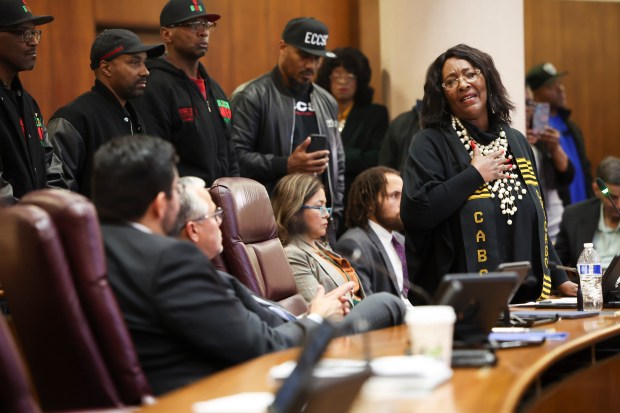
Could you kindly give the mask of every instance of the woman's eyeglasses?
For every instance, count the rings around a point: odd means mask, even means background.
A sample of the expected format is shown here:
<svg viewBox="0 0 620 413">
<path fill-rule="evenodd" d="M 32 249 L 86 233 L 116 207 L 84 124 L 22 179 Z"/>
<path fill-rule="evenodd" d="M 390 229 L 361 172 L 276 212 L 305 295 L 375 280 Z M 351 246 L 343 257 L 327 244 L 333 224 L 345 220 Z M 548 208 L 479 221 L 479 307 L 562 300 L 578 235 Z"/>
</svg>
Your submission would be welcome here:
<svg viewBox="0 0 620 413">
<path fill-rule="evenodd" d="M 332 207 L 320 206 L 316 206 L 304 205 L 300 208 L 303 210 L 304 209 L 310 209 L 317 210 L 320 212 L 321 216 L 330 215 L 331 215 L 332 211 Z"/>
<path fill-rule="evenodd" d="M 445 80 L 441 85 L 444 89 L 448 90 L 456 88 L 460 83 L 461 79 L 468 83 L 472 83 L 477 80 L 481 73 L 480 69 L 474 69 L 476 70 L 466 72 L 460 76 L 456 77 L 451 77 Z"/>
</svg>

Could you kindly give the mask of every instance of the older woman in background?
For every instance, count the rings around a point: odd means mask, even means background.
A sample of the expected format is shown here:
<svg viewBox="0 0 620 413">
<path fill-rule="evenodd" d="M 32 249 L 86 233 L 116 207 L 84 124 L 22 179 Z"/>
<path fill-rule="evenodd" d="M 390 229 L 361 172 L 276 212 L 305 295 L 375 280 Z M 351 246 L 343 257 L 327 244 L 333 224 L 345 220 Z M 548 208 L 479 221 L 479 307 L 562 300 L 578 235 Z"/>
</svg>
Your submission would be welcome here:
<svg viewBox="0 0 620 413">
<path fill-rule="evenodd" d="M 510 111 L 514 109 L 491 57 L 480 50 L 461 44 L 442 53 L 430 66 L 426 75 L 421 121 L 423 129 L 417 134 L 410 147 L 404 174 L 404 186 L 401 215 L 406 231 L 407 261 L 412 281 L 432 294 L 445 274 L 463 272 L 483 274 L 494 269 L 502 262 L 531 261 L 532 273 L 516 294 L 514 303 L 547 298 L 553 285 L 566 295 L 576 295 L 577 285 L 569 281 L 564 271 L 550 269 L 549 261 L 560 262 L 547 233 L 547 223 L 532 151 L 525 137 L 510 126 Z"/>
<path fill-rule="evenodd" d="M 345 198 L 353 181 L 358 174 L 367 169 L 377 165 L 381 145 L 388 126 L 389 121 L 387 109 L 382 105 L 372 103 L 374 90 L 369 86 L 371 75 L 371 69 L 367 58 L 359 50 L 352 48 L 340 48 L 333 50 L 337 57 L 333 59 L 324 59 L 322 64 L 318 71 L 316 83 L 330 92 L 338 103 L 338 113 L 339 128 L 345 152 Z"/>
<path fill-rule="evenodd" d="M 327 206 L 326 195 L 322 184 L 316 177 L 304 174 L 292 174 L 286 176 L 279 181 L 274 190 L 272 197 L 272 204 L 277 225 L 278 233 L 293 271 L 299 293 L 309 302 L 313 299 L 319 284 L 324 286 L 326 293 L 349 281 L 353 281 L 355 286 L 351 294 L 351 301 L 354 305 L 366 296 L 356 272 L 347 260 L 334 252 L 324 242 L 331 211 Z"/>
</svg>

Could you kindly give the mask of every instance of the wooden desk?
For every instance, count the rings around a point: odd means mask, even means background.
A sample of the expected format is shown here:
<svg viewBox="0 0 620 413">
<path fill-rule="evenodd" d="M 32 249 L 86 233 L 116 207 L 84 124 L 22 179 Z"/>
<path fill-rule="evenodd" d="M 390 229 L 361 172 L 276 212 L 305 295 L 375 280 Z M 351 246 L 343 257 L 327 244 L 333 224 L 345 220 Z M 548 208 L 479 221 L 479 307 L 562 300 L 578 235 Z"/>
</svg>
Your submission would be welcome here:
<svg viewBox="0 0 620 413">
<path fill-rule="evenodd" d="M 564 341 L 548 341 L 542 346 L 498 351 L 498 365 L 491 368 L 455 369 L 453 378 L 422 399 L 402 399 L 377 402 L 359 397 L 353 409 L 354 412 L 463 412 L 482 413 L 523 411 L 534 412 L 611 412 L 620 405 L 620 339 L 620 316 L 609 315 L 576 320 L 562 320 L 552 326 L 558 331 L 567 331 L 570 337 Z M 158 404 L 139 410 L 144 413 L 179 412 L 192 412 L 192 403 L 246 391 L 275 391 L 275 387 L 266 376 L 271 366 L 296 357 L 299 349 L 291 349 L 264 356 L 213 375 L 187 387 L 159 398 Z M 374 357 L 404 354 L 408 339 L 405 325 L 367 333 Z M 363 353 L 362 336 L 342 337 L 333 341 L 327 351 L 327 357 L 360 358 Z"/>
</svg>

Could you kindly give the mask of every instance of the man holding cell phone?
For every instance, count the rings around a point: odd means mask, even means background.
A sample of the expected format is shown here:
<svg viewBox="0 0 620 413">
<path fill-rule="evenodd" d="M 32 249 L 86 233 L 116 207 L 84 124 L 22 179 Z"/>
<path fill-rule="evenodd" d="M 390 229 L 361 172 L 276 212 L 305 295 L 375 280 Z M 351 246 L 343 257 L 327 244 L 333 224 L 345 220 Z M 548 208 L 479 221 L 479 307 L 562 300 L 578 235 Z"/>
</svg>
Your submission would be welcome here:
<svg viewBox="0 0 620 413">
<path fill-rule="evenodd" d="M 564 208 L 558 187 L 570 185 L 574 176 L 574 168 L 571 162 L 560 143 L 560 132 L 548 125 L 550 105 L 545 102 L 535 102 L 530 88 L 526 86 L 525 94 L 526 98 L 526 110 L 527 138 L 533 150 L 536 160 L 538 177 L 542 188 L 547 216 L 548 233 L 553 243 L 559 232 L 561 219 Z"/>
<path fill-rule="evenodd" d="M 574 178 L 567 184 L 559 185 L 558 190 L 564 206 L 585 200 L 593 195 L 591 185 L 592 179 L 590 162 L 587 157 L 584 140 L 581 130 L 570 118 L 571 111 L 566 108 L 566 92 L 561 80 L 568 72 L 558 72 L 552 63 L 546 62 L 532 67 L 526 75 L 526 83 L 531 89 L 535 101 L 549 103 L 549 125 L 558 131 L 560 136 L 557 140 L 570 160 L 574 170 Z"/>
<path fill-rule="evenodd" d="M 334 233 L 343 210 L 344 182 L 344 152 L 338 129 L 338 110 L 336 102 L 330 93 L 313 82 L 322 58 L 334 58 L 334 54 L 326 50 L 328 30 L 325 24 L 313 18 L 296 18 L 287 23 L 280 42 L 278 63 L 273 70 L 237 88 L 231 99 L 232 108 L 234 113 L 232 138 L 239 158 L 240 175 L 254 179 L 264 184 L 270 193 L 283 176 L 293 173 L 307 173 L 319 176 L 326 190 L 328 204 L 333 207 L 332 222 L 328 233 Z"/>
</svg>

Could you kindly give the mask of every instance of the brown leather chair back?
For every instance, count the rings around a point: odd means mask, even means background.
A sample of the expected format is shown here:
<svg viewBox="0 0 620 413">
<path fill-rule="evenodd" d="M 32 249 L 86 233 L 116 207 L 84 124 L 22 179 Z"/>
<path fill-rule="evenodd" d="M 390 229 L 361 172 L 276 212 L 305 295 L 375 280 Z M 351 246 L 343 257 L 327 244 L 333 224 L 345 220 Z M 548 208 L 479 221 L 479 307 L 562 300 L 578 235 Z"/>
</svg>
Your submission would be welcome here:
<svg viewBox="0 0 620 413">
<path fill-rule="evenodd" d="M 224 210 L 222 228 L 224 250 L 222 254 L 229 272 L 258 295 L 279 302 L 296 314 L 304 313 L 307 308 L 300 295 L 292 299 L 297 293 L 292 271 L 278 237 L 276 224 L 268 194 L 264 186 L 256 181 L 247 178 L 228 177 L 215 180 L 210 190 L 214 202 Z"/>
<path fill-rule="evenodd" d="M 152 395 L 152 391 L 142 370 L 132 341 L 113 293 L 107 281 L 107 269 L 100 228 L 95 208 L 87 198 L 79 194 L 61 190 L 42 190 L 31 192 L 22 198 L 21 203 L 35 205 L 43 209 L 50 215 L 62 242 L 80 301 L 109 372 L 123 403 L 127 405 L 138 405 Z"/>
<path fill-rule="evenodd" d="M 40 413 L 40 410 L 32 395 L 32 391 L 27 376 L 26 370 L 16 346 L 13 340 L 12 334 L 3 316 L 0 315 L 0 412 Z"/>
<path fill-rule="evenodd" d="M 0 220 L 2 227 L 0 234 L 0 281 L 4 288 L 12 316 L 43 410 L 79 409 L 123 406 L 116 388 L 111 379 L 78 297 L 60 239 L 48 214 L 36 206 L 19 204 L 12 207 L 0 209 Z"/>
</svg>

